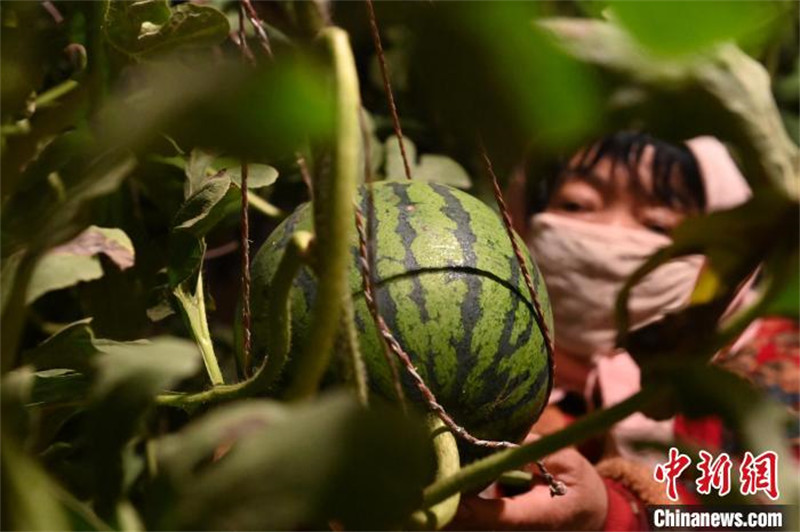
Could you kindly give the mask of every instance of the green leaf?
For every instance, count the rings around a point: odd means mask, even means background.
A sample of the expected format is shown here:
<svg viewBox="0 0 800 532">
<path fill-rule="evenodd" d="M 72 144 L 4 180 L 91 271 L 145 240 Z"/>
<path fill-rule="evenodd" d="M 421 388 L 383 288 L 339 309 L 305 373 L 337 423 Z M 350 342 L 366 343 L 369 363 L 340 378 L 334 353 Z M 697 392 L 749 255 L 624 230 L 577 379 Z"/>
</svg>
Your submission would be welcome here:
<svg viewBox="0 0 800 532">
<path fill-rule="evenodd" d="M 30 399 L 26 406 L 31 407 L 81 400 L 85 398 L 90 384 L 90 378 L 83 374 L 69 369 L 51 369 L 33 373 L 33 387 Z"/>
<path fill-rule="evenodd" d="M 134 262 L 135 252 L 131 241 L 123 231 L 116 229 L 91 226 L 72 240 L 49 250 L 36 265 L 28 288 L 27 303 L 31 303 L 47 292 L 73 286 L 82 281 L 89 281 L 100 278 L 103 274 L 101 263 L 97 255 L 104 254 L 122 270 L 131 267 Z"/>
<path fill-rule="evenodd" d="M 135 343 L 117 343 L 101 346 L 102 355 L 94 358 L 93 363 L 96 374 L 90 389 L 90 399 L 85 428 L 89 448 L 86 458 L 90 463 L 85 465 L 92 474 L 92 481 L 98 512 L 101 516 L 113 516 L 123 491 L 126 470 L 123 463 L 123 451 L 140 426 L 143 416 L 153 402 L 155 395 L 181 380 L 191 376 L 197 371 L 200 360 L 196 346 L 190 341 L 167 337 L 157 337 L 151 341 Z"/>
<path fill-rule="evenodd" d="M 240 194 L 236 188 L 232 187 L 231 178 L 223 174 L 210 179 L 193 195 L 186 201 L 177 214 L 174 227 L 175 231 L 187 232 L 197 237 L 201 237 L 207 234 L 217 223 L 238 210 Z"/>
<path fill-rule="evenodd" d="M 635 2 L 613 1 L 609 4 L 614 17 L 641 43 L 654 52 L 666 55 L 681 55 L 705 50 L 718 43 L 731 40 L 759 37 L 762 41 L 774 26 L 779 16 L 785 14 L 785 10 L 778 2 L 702 1 L 681 0 L 669 2 Z"/>
<path fill-rule="evenodd" d="M 774 290 L 775 295 L 765 304 L 762 314 L 766 316 L 775 315 L 783 316 L 794 319 L 800 319 L 800 261 L 796 252 L 794 257 L 787 261 L 787 267 L 780 279 L 774 280 L 778 285 Z"/>
<path fill-rule="evenodd" d="M 232 444 L 277 422 L 284 422 L 290 420 L 290 410 L 284 405 L 275 401 L 257 400 L 249 400 L 234 403 L 217 408 L 177 433 L 162 438 L 156 442 L 159 464 L 162 471 L 174 481 L 181 482 L 196 473 L 197 466 L 212 457 L 220 445 Z"/>
<path fill-rule="evenodd" d="M 102 342 L 95 339 L 90 324 L 92 320 L 89 318 L 69 324 L 34 348 L 23 352 L 22 357 L 23 364 L 29 364 L 39 370 L 66 368 L 82 371 L 88 371 L 91 363 L 91 358 L 99 352 L 97 342 Z"/>
<path fill-rule="evenodd" d="M 398 525 L 421 501 L 421 490 L 433 471 L 433 452 L 421 420 L 407 418 L 399 411 L 380 406 L 365 410 L 348 394 L 327 395 L 315 403 L 289 407 L 267 402 L 221 408 L 175 435 L 165 438 L 158 447 L 163 470 L 168 471 L 177 500 L 166 508 L 168 513 L 159 525 L 168 528 L 251 530 L 279 530 L 323 527 L 333 519 L 349 529 L 381 529 Z M 217 461 L 207 462 L 220 444 L 231 450 Z"/>
<path fill-rule="evenodd" d="M 91 153 L 94 140 L 83 128 L 60 135 L 45 148 L 39 157 L 25 172 L 25 182 L 4 207 L 2 214 L 3 258 L 24 247 L 43 250 L 71 239 L 86 227 L 87 205 L 90 201 L 114 191 L 135 166 L 135 159 L 125 153 L 114 150 L 99 156 Z"/>
<path fill-rule="evenodd" d="M 427 182 L 440 183 L 468 190 L 472 185 L 470 177 L 461 165 L 453 159 L 442 155 L 430 154 L 422 155 L 417 163 L 417 149 L 414 143 L 404 136 L 404 146 L 408 157 L 413 179 Z M 397 137 L 391 135 L 385 142 L 385 153 L 386 179 L 393 180 L 406 180 L 405 171 Z"/>
<path fill-rule="evenodd" d="M 461 165 L 454 160 L 448 157 L 440 155 L 427 154 L 422 156 L 414 174 L 414 178 L 426 182 L 434 182 L 448 185 L 463 189 L 467 189 L 471 188 L 472 184 L 470 177 Z"/>
<path fill-rule="evenodd" d="M 186 198 L 190 197 L 206 186 L 210 180 L 220 176 L 223 172 L 234 183 L 241 189 L 241 160 L 229 157 L 218 157 L 214 154 L 200 149 L 193 149 L 185 169 L 187 180 L 185 184 Z M 277 180 L 279 173 L 274 167 L 264 164 L 249 163 L 248 168 L 248 189 L 257 189 L 271 185 Z"/>
<path fill-rule="evenodd" d="M 2 528 L 8 530 L 71 530 L 70 522 L 64 508 L 57 499 L 57 488 L 54 482 L 34 460 L 23 452 L 21 448 L 6 435 L 4 430 L 0 456 L 2 456 L 2 481 L 3 489 L 2 512 Z"/>
<path fill-rule="evenodd" d="M 187 179 L 184 185 L 184 194 L 187 199 L 199 191 L 209 180 L 208 170 L 215 157 L 214 153 L 199 149 L 193 149 L 185 166 L 185 172 Z"/>
<path fill-rule="evenodd" d="M 21 251 L 14 273 L 14 284 L 3 298 L 1 343 L 3 368 L 8 370 L 17 354 L 17 343 L 24 324 L 28 286 L 37 262 L 43 253 L 49 248 L 71 239 L 89 225 L 90 210 L 88 206 L 94 200 L 115 191 L 135 166 L 135 159 L 124 151 L 111 149 L 98 155 L 92 151 L 95 147 L 84 129 L 66 134 L 80 137 L 76 151 L 67 163 L 57 169 L 60 186 L 56 193 L 44 194 L 42 188 L 45 184 L 40 181 L 26 182 L 24 187 L 12 196 L 4 206 L 0 223 L 3 232 L 2 247 L 3 258 Z"/>
<path fill-rule="evenodd" d="M 765 269 L 784 271 L 787 258 L 796 252 L 800 235 L 796 222 L 800 212 L 800 205 L 771 190 L 767 189 L 758 193 L 750 200 L 737 208 L 687 219 L 673 231 L 671 244 L 653 255 L 629 277 L 619 294 L 616 308 L 619 345 L 626 348 L 644 366 L 657 354 L 671 354 L 707 359 L 735 338 L 725 338 L 719 325 L 720 319 L 742 284 L 762 263 L 766 261 Z M 688 308 L 632 332 L 628 330 L 629 325 L 627 302 L 631 289 L 648 274 L 670 260 L 689 255 L 705 255 L 707 261 Z M 741 329 L 747 322 L 736 321 L 736 328 Z M 757 317 L 746 312 L 745 321 Z"/>
<path fill-rule="evenodd" d="M 387 180 L 406 180 L 404 164 L 397 136 L 390 136 L 384 141 L 385 159 L 384 175 Z M 417 156 L 417 149 L 415 143 L 407 137 L 404 137 L 403 144 L 412 174 L 412 178 L 416 177 L 415 173 Z"/>
<path fill-rule="evenodd" d="M 248 164 L 248 189 L 257 189 L 273 185 L 279 176 L 278 172 L 274 167 L 263 164 Z M 226 169 L 226 172 L 234 183 L 241 189 L 241 166 L 232 166 Z M 219 162 L 215 162 L 214 166 L 219 167 Z"/>
<path fill-rule="evenodd" d="M 487 9 L 477 2 L 443 4 L 434 10 L 415 7 L 413 77 L 425 93 L 430 115 L 438 117 L 434 122 L 447 124 L 448 130 L 465 146 L 475 147 L 476 134 L 480 133 L 497 168 L 518 163 L 519 154 L 533 143 L 551 148 L 561 148 L 593 133 L 599 122 L 588 117 L 598 117 L 604 100 L 590 70 L 555 47 L 549 38 L 532 25 L 544 2 L 500 2 Z"/>
<path fill-rule="evenodd" d="M 146 0 L 137 2 L 108 2 L 104 26 L 106 37 L 112 45 L 121 51 L 138 59 L 148 58 L 160 53 L 164 53 L 183 47 L 208 47 L 218 44 L 227 38 L 230 28 L 226 16 L 212 7 L 189 3 L 181 4 L 170 10 L 166 0 Z"/>
<path fill-rule="evenodd" d="M 92 392 L 95 399 L 100 399 L 124 388 L 126 395 L 142 397 L 150 399 L 170 385 L 181 379 L 191 376 L 198 369 L 200 360 L 196 346 L 192 342 L 170 337 L 158 337 L 150 341 L 140 342 L 114 343 L 100 347 L 103 356 L 95 358 L 94 364 L 98 373 Z M 131 388 L 130 383 L 137 383 L 136 389 Z"/>
</svg>

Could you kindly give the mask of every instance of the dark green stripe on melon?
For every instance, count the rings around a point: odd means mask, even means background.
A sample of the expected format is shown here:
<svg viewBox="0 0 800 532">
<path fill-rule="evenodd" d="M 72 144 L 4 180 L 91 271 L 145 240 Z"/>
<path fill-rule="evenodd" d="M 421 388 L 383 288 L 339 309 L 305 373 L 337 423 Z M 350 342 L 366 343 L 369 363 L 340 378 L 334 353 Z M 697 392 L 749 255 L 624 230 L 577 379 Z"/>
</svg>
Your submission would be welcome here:
<svg viewBox="0 0 800 532">
<path fill-rule="evenodd" d="M 380 312 L 430 388 L 456 421 L 480 438 L 517 440 L 524 436 L 546 402 L 550 376 L 544 340 L 532 313 L 533 306 L 500 216 L 476 198 L 447 186 L 414 182 L 385 182 L 374 185 L 374 276 L 377 287 L 376 296 Z M 264 325 L 268 319 L 269 285 L 291 231 L 312 229 L 311 209 L 302 206 L 270 236 L 253 261 L 253 341 L 255 357 L 264 357 Z M 393 399 L 394 395 L 389 371 L 374 325 L 363 298 L 356 239 L 354 240 L 350 285 L 355 298 L 356 323 L 373 391 Z M 313 274 L 305 268 L 296 280 L 292 296 L 292 352 L 299 350 L 310 328 L 309 313 L 315 293 Z M 533 263 L 527 258 L 548 325 L 553 326 L 545 287 Z M 421 399 L 408 374 L 402 371 L 407 396 L 417 401 Z M 359 200 L 366 213 L 364 197 Z"/>
</svg>

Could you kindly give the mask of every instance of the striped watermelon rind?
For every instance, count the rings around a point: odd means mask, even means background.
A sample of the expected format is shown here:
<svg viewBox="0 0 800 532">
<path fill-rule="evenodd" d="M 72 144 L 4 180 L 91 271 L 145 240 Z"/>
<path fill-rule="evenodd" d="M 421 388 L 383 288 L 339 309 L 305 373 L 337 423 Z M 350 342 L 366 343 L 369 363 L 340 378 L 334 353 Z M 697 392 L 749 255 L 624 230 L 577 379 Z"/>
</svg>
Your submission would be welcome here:
<svg viewBox="0 0 800 532">
<path fill-rule="evenodd" d="M 533 306 L 519 266 L 500 217 L 481 201 L 454 188 L 438 184 L 390 181 L 373 184 L 375 204 L 374 242 L 376 296 L 381 314 L 414 363 L 422 377 L 454 420 L 479 438 L 517 441 L 523 438 L 545 405 L 552 378 L 543 337 L 533 316 Z M 313 223 L 310 205 L 302 205 L 274 231 L 256 255 L 252 267 L 253 354 L 256 361 L 263 359 L 265 340 L 260 333 L 269 319 L 269 285 L 290 236 L 297 230 L 312 230 Z M 372 389 L 390 399 L 394 394 L 389 371 L 377 333 L 363 297 L 361 275 L 357 266 L 358 246 L 354 235 L 350 288 L 354 295 L 356 323 Z M 308 332 L 310 311 L 315 295 L 315 278 L 310 269 L 302 268 L 292 292 L 292 351 L 297 352 Z M 526 259 L 548 326 L 552 329 L 552 316 L 543 278 L 526 253 Z M 409 375 L 402 371 L 405 391 L 412 398 L 421 399 Z M 360 197 L 363 212 L 367 212 L 364 194 Z M 291 373 L 291 359 L 286 370 Z"/>
</svg>

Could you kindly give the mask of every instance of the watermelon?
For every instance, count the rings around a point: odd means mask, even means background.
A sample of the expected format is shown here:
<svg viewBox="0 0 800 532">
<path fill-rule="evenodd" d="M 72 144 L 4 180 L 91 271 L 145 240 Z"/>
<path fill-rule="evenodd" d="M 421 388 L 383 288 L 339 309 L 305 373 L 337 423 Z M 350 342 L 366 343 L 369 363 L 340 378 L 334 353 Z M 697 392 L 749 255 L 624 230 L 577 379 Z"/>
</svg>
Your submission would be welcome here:
<svg viewBox="0 0 800 532">
<path fill-rule="evenodd" d="M 552 377 L 543 336 L 535 320 L 530 295 L 500 217 L 480 200 L 451 187 L 431 183 L 390 181 L 373 184 L 375 221 L 373 241 L 376 297 L 381 314 L 394 335 L 409 355 L 423 379 L 454 420 L 478 438 L 517 441 L 524 437 L 546 403 Z M 269 320 L 270 284 L 288 240 L 296 230 L 313 230 L 312 210 L 308 204 L 301 206 L 276 229 L 259 250 L 252 264 L 253 355 L 256 362 L 266 356 L 263 332 Z M 395 394 L 390 373 L 375 326 L 363 297 L 361 273 L 358 264 L 358 241 L 354 230 L 349 281 L 354 300 L 356 324 L 372 391 L 393 400 Z M 315 297 L 315 277 L 309 267 L 301 270 L 292 288 L 292 352 L 299 352 L 311 326 L 310 313 Z M 548 325 L 552 331 L 552 316 L 544 283 L 537 267 L 524 253 Z M 410 376 L 400 367 L 405 393 L 412 400 L 421 402 L 421 397 Z M 366 214 L 366 201 L 362 190 L 360 201 Z M 517 236 L 521 249 L 528 249 Z M 285 371 L 291 372 L 291 358 Z"/>
</svg>

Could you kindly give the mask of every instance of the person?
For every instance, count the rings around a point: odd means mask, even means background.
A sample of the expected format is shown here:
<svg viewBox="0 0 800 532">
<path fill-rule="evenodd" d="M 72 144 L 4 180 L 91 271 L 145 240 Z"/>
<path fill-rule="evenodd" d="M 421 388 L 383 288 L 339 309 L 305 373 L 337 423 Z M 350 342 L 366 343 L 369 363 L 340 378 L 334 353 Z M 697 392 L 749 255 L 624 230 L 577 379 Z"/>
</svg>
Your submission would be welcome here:
<svg viewBox="0 0 800 532">
<path fill-rule="evenodd" d="M 651 255 L 671 242 L 670 234 L 685 218 L 740 205 L 752 195 L 748 186 L 723 144 L 711 137 L 700 137 L 676 146 L 643 133 L 622 131 L 608 136 L 572 155 L 551 179 L 542 181 L 527 210 L 511 207 L 520 231 L 545 279 L 554 314 L 555 336 L 555 385 L 550 403 L 531 434 L 545 434 L 559 429 L 591 409 L 610 406 L 639 390 L 639 368 L 629 355 L 615 347 L 616 329 L 613 310 L 618 292 L 630 274 Z M 612 428 L 610 436 L 577 449 L 565 449 L 544 459 L 549 471 L 568 486 L 567 494 L 550 503 L 548 487 L 538 484 L 522 495 L 510 496 L 496 485 L 481 497 L 464 497 L 453 527 L 463 529 L 579 529 L 634 530 L 647 528 L 644 504 L 668 504 L 663 487 L 653 480 L 653 466 L 657 457 L 636 451 L 631 443 L 641 438 L 669 443 L 682 432 L 692 433 L 691 422 L 651 420 L 637 413 Z M 705 260 L 699 255 L 672 261 L 655 271 L 633 290 L 629 303 L 633 328 L 645 325 L 687 305 Z M 524 197 L 516 190 L 510 197 Z"/>
</svg>

